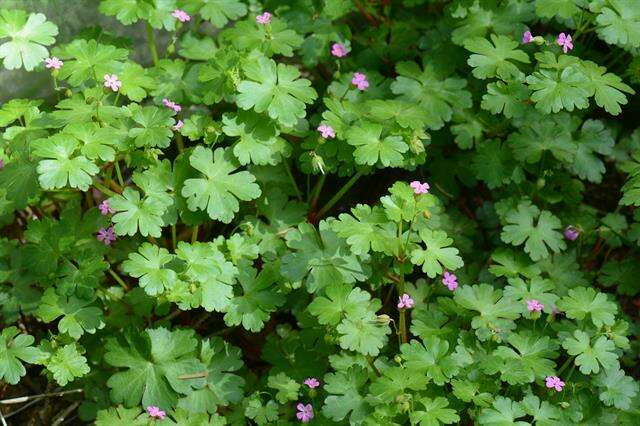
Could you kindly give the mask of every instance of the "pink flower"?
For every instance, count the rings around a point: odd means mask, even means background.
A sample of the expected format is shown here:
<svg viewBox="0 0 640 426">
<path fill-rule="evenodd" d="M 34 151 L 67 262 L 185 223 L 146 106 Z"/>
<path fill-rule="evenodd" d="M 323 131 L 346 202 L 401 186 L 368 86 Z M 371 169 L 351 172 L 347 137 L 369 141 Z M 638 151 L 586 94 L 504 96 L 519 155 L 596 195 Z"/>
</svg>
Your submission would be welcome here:
<svg viewBox="0 0 640 426">
<path fill-rule="evenodd" d="M 544 305 L 539 302 L 538 300 L 534 299 L 530 300 L 526 301 L 528 311 L 531 312 L 540 312 L 544 309 Z"/>
<path fill-rule="evenodd" d="M 309 387 L 311 389 L 315 389 L 315 388 L 320 386 L 320 383 L 318 379 L 312 377 L 310 378 L 305 379 L 303 383 Z"/>
<path fill-rule="evenodd" d="M 0 170 L 2 170 L 4 168 L 5 164 L 3 159 L 0 159 Z"/>
<path fill-rule="evenodd" d="M 525 31 L 522 37 L 522 42 L 523 44 L 527 44 L 531 42 L 533 39 L 532 33 L 529 31 Z"/>
<path fill-rule="evenodd" d="M 295 416 L 302 422 L 307 423 L 314 418 L 314 414 L 312 405 L 310 404 L 305 405 L 301 403 L 298 403 L 296 407 L 298 411 Z"/>
<path fill-rule="evenodd" d="M 550 388 L 555 388 L 555 390 L 559 392 L 562 391 L 565 384 L 559 377 L 555 376 L 549 376 L 545 378 L 546 382 L 546 387 L 552 389 Z"/>
<path fill-rule="evenodd" d="M 331 50 L 331 54 L 334 56 L 339 58 L 347 56 L 347 52 L 348 53 L 346 48 L 343 44 L 339 43 L 334 43 L 332 46 Z"/>
<path fill-rule="evenodd" d="M 397 305 L 397 307 L 401 309 L 403 308 L 407 309 L 411 309 L 415 304 L 414 300 L 413 300 L 409 294 L 404 293 L 399 299 L 399 301 Z"/>
<path fill-rule="evenodd" d="M 165 98 L 162 101 L 164 106 L 174 110 L 176 113 L 181 111 L 182 107 L 179 105 Z"/>
<path fill-rule="evenodd" d="M 183 128 L 184 124 L 182 120 L 178 120 L 178 122 L 173 126 L 173 130 L 176 131 L 178 131 Z"/>
<path fill-rule="evenodd" d="M 351 82 L 354 85 L 360 90 L 363 91 L 369 87 L 369 83 L 366 78 L 366 75 L 362 73 L 356 72 L 353 76 Z"/>
<path fill-rule="evenodd" d="M 108 202 L 108 200 L 105 200 L 100 203 L 98 207 L 102 215 L 104 216 L 115 213 L 115 209 L 114 211 L 110 206 Z"/>
<path fill-rule="evenodd" d="M 320 135 L 324 138 L 335 138 L 335 133 L 334 129 L 330 126 L 323 124 L 322 124 L 316 129 L 322 134 Z"/>
<path fill-rule="evenodd" d="M 447 271 L 445 271 L 443 275 L 442 282 L 450 291 L 454 291 L 458 286 L 457 277 L 456 275 Z"/>
<path fill-rule="evenodd" d="M 560 33 L 557 39 L 557 44 L 563 47 L 563 52 L 566 53 L 574 47 L 572 43 L 572 38 L 570 34 L 565 35 L 565 33 Z"/>
<path fill-rule="evenodd" d="M 46 58 L 45 61 L 46 65 L 45 65 L 47 69 L 52 69 L 57 70 L 61 68 L 63 64 L 63 61 L 56 57 L 52 57 L 50 58 Z"/>
<path fill-rule="evenodd" d="M 146 409 L 150 417 L 160 419 L 164 419 L 166 415 L 166 413 L 158 407 L 156 406 L 148 406 L 147 409 Z"/>
<path fill-rule="evenodd" d="M 573 241 L 577 239 L 580 233 L 578 229 L 571 225 L 570 225 L 565 228 L 564 233 L 564 237 L 568 240 Z"/>
<path fill-rule="evenodd" d="M 110 75 L 105 73 L 104 78 L 104 86 L 108 88 L 111 88 L 114 92 L 118 91 L 121 86 L 122 86 L 122 82 L 118 79 L 118 76 L 114 74 Z"/>
<path fill-rule="evenodd" d="M 262 24 L 265 25 L 270 23 L 271 18 L 271 14 L 269 12 L 265 12 L 261 15 L 256 16 L 256 21 L 258 24 Z"/>
<path fill-rule="evenodd" d="M 175 17 L 177 19 L 181 22 L 186 22 L 190 21 L 191 18 L 189 14 L 182 10 L 178 9 L 177 9 L 172 12 L 171 16 Z"/>
<path fill-rule="evenodd" d="M 410 187 L 415 191 L 413 192 L 417 195 L 422 194 L 427 194 L 429 191 L 430 187 L 428 183 L 421 183 L 418 181 L 413 181 L 410 183 Z"/>
<path fill-rule="evenodd" d="M 113 227 L 109 227 L 107 228 L 101 228 L 98 232 L 97 236 L 97 240 L 102 242 L 107 246 L 111 244 L 112 242 L 116 240 L 116 237 L 115 232 Z"/>
</svg>

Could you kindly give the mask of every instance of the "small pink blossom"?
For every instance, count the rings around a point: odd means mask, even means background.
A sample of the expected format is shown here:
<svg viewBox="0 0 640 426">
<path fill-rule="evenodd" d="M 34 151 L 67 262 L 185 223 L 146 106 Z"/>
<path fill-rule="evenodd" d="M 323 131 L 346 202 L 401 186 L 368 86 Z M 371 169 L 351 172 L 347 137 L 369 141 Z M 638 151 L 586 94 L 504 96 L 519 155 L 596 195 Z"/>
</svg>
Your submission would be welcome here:
<svg viewBox="0 0 640 426">
<path fill-rule="evenodd" d="M 155 406 L 148 406 L 147 409 L 146 409 L 150 417 L 160 419 L 164 419 L 166 415 L 165 411 L 161 410 L 159 407 Z"/>
<path fill-rule="evenodd" d="M 104 216 L 115 213 L 115 210 L 112 209 L 109 204 L 108 200 L 103 200 L 98 206 L 99 209 L 102 215 Z"/>
<path fill-rule="evenodd" d="M 319 380 L 313 377 L 312 377 L 305 379 L 303 383 L 309 387 L 310 389 L 314 389 L 320 386 L 320 384 Z"/>
<path fill-rule="evenodd" d="M 57 70 L 61 68 L 63 64 L 63 61 L 56 57 L 52 57 L 50 58 L 46 58 L 45 61 L 46 65 L 44 66 L 48 69 L 52 69 Z"/>
<path fill-rule="evenodd" d="M 334 129 L 330 126 L 323 124 L 322 124 L 316 129 L 322 134 L 320 135 L 324 138 L 335 138 L 335 133 Z"/>
<path fill-rule="evenodd" d="M 256 21 L 258 24 L 262 24 L 265 25 L 270 23 L 271 21 L 271 15 L 269 12 L 265 12 L 261 15 L 256 16 Z"/>
<path fill-rule="evenodd" d="M 178 120 L 178 122 L 172 127 L 174 131 L 178 131 L 182 129 L 184 126 L 184 124 L 182 120 Z"/>
<path fill-rule="evenodd" d="M 566 53 L 574 47 L 572 43 L 572 38 L 570 34 L 560 33 L 557 39 L 557 44 L 563 47 L 563 52 Z"/>
<path fill-rule="evenodd" d="M 580 233 L 578 229 L 571 225 L 570 225 L 565 228 L 564 233 L 564 237 L 568 240 L 572 241 L 576 240 L 579 236 Z"/>
<path fill-rule="evenodd" d="M 528 311 L 531 312 L 540 312 L 544 309 L 544 305 L 539 302 L 538 300 L 534 299 L 530 300 L 526 301 Z"/>
<path fill-rule="evenodd" d="M 331 50 L 331 54 L 334 56 L 339 58 L 347 56 L 348 53 L 346 48 L 343 44 L 339 43 L 334 43 L 332 46 Z"/>
<path fill-rule="evenodd" d="M 104 78 L 104 86 L 108 88 L 109 88 L 115 92 L 119 90 L 119 89 L 122 85 L 122 83 L 118 78 L 118 76 L 114 74 L 110 75 L 105 73 Z"/>
<path fill-rule="evenodd" d="M 413 181 L 410 183 L 410 187 L 414 190 L 415 195 L 426 194 L 429 192 L 430 187 L 428 183 L 427 182 L 423 183 L 422 183 L 418 181 Z"/>
<path fill-rule="evenodd" d="M 527 44 L 531 42 L 533 39 L 532 33 L 529 31 L 525 31 L 522 37 L 522 42 L 523 44 Z"/>
<path fill-rule="evenodd" d="M 409 309 L 413 308 L 415 306 L 415 302 L 414 301 L 409 294 L 404 293 L 399 299 L 399 301 L 397 305 L 398 308 L 403 309 L 401 308 Z"/>
<path fill-rule="evenodd" d="M 456 275 L 447 271 L 445 271 L 443 275 L 442 282 L 450 291 L 454 291 L 458 286 L 457 277 Z"/>
<path fill-rule="evenodd" d="M 3 159 L 0 159 L 0 170 L 2 170 L 4 168 L 5 164 Z"/>
<path fill-rule="evenodd" d="M 356 72 L 353 76 L 351 82 L 354 85 L 361 91 L 363 91 L 369 87 L 369 83 L 366 78 L 366 75 L 362 73 Z"/>
<path fill-rule="evenodd" d="M 182 107 L 174 102 L 168 99 L 164 98 L 162 101 L 163 105 L 175 111 L 176 113 L 181 111 L 182 109 Z"/>
<path fill-rule="evenodd" d="M 182 10 L 178 9 L 177 9 L 172 12 L 171 16 L 175 17 L 177 19 L 181 22 L 186 22 L 190 21 L 191 18 L 189 14 Z"/>
<path fill-rule="evenodd" d="M 97 236 L 97 240 L 102 242 L 107 246 L 111 244 L 112 242 L 116 240 L 116 237 L 115 232 L 113 227 L 109 227 L 107 228 L 101 228 L 98 232 Z"/>
<path fill-rule="evenodd" d="M 545 378 L 546 382 L 546 387 L 552 389 L 550 388 L 555 388 L 555 390 L 559 392 L 562 391 L 565 384 L 559 377 L 555 376 L 549 376 Z"/>
<path fill-rule="evenodd" d="M 310 422 L 314 417 L 314 414 L 312 405 L 310 404 L 305 405 L 301 403 L 298 403 L 296 407 L 298 411 L 296 414 L 296 416 L 301 422 L 306 423 Z"/>
</svg>

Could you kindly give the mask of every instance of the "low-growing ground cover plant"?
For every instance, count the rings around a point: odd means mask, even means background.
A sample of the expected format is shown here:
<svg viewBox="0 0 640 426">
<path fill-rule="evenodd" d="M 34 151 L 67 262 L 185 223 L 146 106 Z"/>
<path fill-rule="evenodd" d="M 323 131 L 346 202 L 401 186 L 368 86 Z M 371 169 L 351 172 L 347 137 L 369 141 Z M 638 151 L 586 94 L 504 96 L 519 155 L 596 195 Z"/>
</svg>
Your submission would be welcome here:
<svg viewBox="0 0 640 426">
<path fill-rule="evenodd" d="M 640 8 L 634 0 L 306 0 L 275 1 L 205 0 L 100 0 L 99 12 L 146 32 L 148 46 L 134 46 L 127 39 L 91 25 L 67 43 L 55 42 L 61 23 L 18 8 L 0 10 L 0 55 L 4 68 L 51 73 L 53 99 L 13 99 L 0 106 L 0 386 L 2 422 L 9 424 L 186 425 L 265 424 L 436 425 L 629 425 L 638 424 L 638 310 L 640 306 L 640 114 Z M 148 49 L 149 61 L 137 59 L 141 49 Z"/>
</svg>

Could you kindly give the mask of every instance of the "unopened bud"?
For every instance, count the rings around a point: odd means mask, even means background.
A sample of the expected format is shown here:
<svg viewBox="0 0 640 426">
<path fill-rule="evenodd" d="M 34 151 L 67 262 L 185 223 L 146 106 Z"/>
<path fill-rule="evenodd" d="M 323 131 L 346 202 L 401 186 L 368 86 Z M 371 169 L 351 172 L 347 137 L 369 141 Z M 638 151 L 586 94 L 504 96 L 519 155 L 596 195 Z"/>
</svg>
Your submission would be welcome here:
<svg viewBox="0 0 640 426">
<path fill-rule="evenodd" d="M 398 355 L 395 355 L 394 357 L 394 361 L 399 364 L 403 363 L 402 362 L 402 357 Z"/>
<path fill-rule="evenodd" d="M 173 54 L 175 51 L 175 47 L 174 43 L 172 43 L 167 46 L 167 53 L 169 54 Z"/>
<path fill-rule="evenodd" d="M 536 36 L 532 38 L 531 41 L 532 42 L 538 45 L 542 45 L 546 43 L 545 39 L 541 36 Z"/>
<path fill-rule="evenodd" d="M 381 326 L 388 325 L 392 320 L 389 316 L 385 314 L 380 314 L 382 315 L 378 315 L 374 321 L 375 324 Z"/>
<path fill-rule="evenodd" d="M 323 158 L 315 153 L 314 151 L 310 152 L 310 153 L 312 165 L 314 171 L 320 171 L 324 176 L 325 172 L 324 170 L 325 168 L 325 164 Z"/>
<path fill-rule="evenodd" d="M 69 98 L 72 97 L 73 93 L 68 87 L 65 91 L 65 96 Z"/>
</svg>

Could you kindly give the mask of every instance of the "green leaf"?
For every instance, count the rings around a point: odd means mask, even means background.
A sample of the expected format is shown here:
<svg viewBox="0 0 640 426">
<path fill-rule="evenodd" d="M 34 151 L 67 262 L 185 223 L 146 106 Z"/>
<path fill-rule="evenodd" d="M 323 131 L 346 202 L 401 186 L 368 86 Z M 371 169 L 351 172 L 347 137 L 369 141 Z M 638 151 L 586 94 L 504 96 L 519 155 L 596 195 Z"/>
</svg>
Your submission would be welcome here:
<svg viewBox="0 0 640 426">
<path fill-rule="evenodd" d="M 437 426 L 441 424 L 451 424 L 459 422 L 460 418 L 454 409 L 448 408 L 450 402 L 445 398 L 441 397 L 437 397 L 433 399 L 427 397 L 423 397 L 418 401 L 424 408 L 424 410 L 415 410 L 410 413 L 411 424 L 418 424 L 421 426 Z"/>
<path fill-rule="evenodd" d="M 406 360 L 406 367 L 412 371 L 423 374 L 439 386 L 442 386 L 458 373 L 459 369 L 449 352 L 449 343 L 436 337 L 426 338 L 422 344 L 416 340 L 401 345 L 402 358 Z"/>
<path fill-rule="evenodd" d="M 476 150 L 471 167 L 478 178 L 486 183 L 491 190 L 502 186 L 512 181 L 518 181 L 521 179 L 520 174 L 522 173 L 515 163 L 510 149 L 498 139 L 489 139 L 481 142 L 476 145 Z"/>
<path fill-rule="evenodd" d="M 64 316 L 58 323 L 58 328 L 61 333 L 67 333 L 72 337 L 77 340 L 86 332 L 92 334 L 104 327 L 103 317 L 103 313 L 101 309 L 95 306 L 90 306 L 94 300 L 85 300 L 77 298 L 74 296 L 59 296 L 54 289 L 50 288 L 45 291 L 35 314 L 47 323 L 54 321 L 57 317 Z"/>
<path fill-rule="evenodd" d="M 200 15 L 205 19 L 210 21 L 216 28 L 222 28 L 231 20 L 235 20 L 243 16 L 247 13 L 247 8 L 245 4 L 238 0 L 195 0 L 193 5 L 189 5 L 194 8 L 198 6 Z"/>
<path fill-rule="evenodd" d="M 293 56 L 293 51 L 301 45 L 304 39 L 293 30 L 289 28 L 285 22 L 273 16 L 269 25 L 262 25 L 248 20 L 237 22 L 235 26 L 224 31 L 221 35 L 221 42 L 225 44 L 231 44 L 238 50 L 249 52 L 258 50 L 270 57 L 274 55 L 282 55 L 288 57 Z"/>
<path fill-rule="evenodd" d="M 16 327 L 11 326 L 3 329 L 0 335 L 0 379 L 14 385 L 18 383 L 21 377 L 26 374 L 26 370 L 22 363 L 39 364 L 43 362 L 47 357 L 46 353 L 37 348 L 32 346 L 34 342 L 34 337 L 30 335 L 20 333 Z"/>
<path fill-rule="evenodd" d="M 193 283 L 197 283 L 197 298 L 200 302 L 195 306 L 203 306 L 208 312 L 215 311 L 224 312 L 229 308 L 233 292 L 233 286 L 238 270 L 231 262 L 227 261 L 222 253 L 214 243 L 202 243 L 198 242 L 191 244 L 181 241 L 178 245 L 176 252 L 177 257 L 186 263 L 186 269 L 184 273 L 187 279 Z"/>
<path fill-rule="evenodd" d="M 454 242 L 444 231 L 437 230 L 435 231 L 422 227 L 419 231 L 420 240 L 426 245 L 426 249 L 418 248 L 411 252 L 411 262 L 416 265 L 422 265 L 422 271 L 432 278 L 442 273 L 443 269 L 452 270 L 456 270 L 464 265 L 462 259 L 458 254 L 458 249 L 449 246 Z"/>
<path fill-rule="evenodd" d="M 553 405 L 546 401 L 542 401 L 536 396 L 530 394 L 523 398 L 521 404 L 527 414 L 532 416 L 537 425 L 550 425 L 557 424 L 560 418 L 561 413 L 558 407 Z"/>
<path fill-rule="evenodd" d="M 142 0 L 101 0 L 99 8 L 100 12 L 108 16 L 115 16 L 118 21 L 125 25 L 129 25 L 139 21 L 137 20 L 148 18 L 150 11 L 154 8 L 153 3 Z"/>
<path fill-rule="evenodd" d="M 255 421 L 257 425 L 262 426 L 278 420 L 279 415 L 278 412 L 278 404 L 270 399 L 264 406 L 258 394 L 254 394 L 254 396 L 250 397 L 245 405 L 245 416 Z"/>
<path fill-rule="evenodd" d="M 330 419 L 338 422 L 348 417 L 350 424 L 361 424 L 367 415 L 371 410 L 365 399 L 364 395 L 366 392 L 363 388 L 366 384 L 368 380 L 368 376 L 365 370 L 361 366 L 353 365 L 346 370 L 327 374 L 324 379 L 325 380 L 324 389 L 329 395 L 325 398 L 322 413 Z"/>
<path fill-rule="evenodd" d="M 311 314 L 317 317 L 320 324 L 336 326 L 345 318 L 357 318 L 366 316 L 367 311 L 376 312 L 380 307 L 379 301 L 376 300 L 372 301 L 369 293 L 357 287 L 352 287 L 351 285 L 339 283 L 334 283 L 325 288 L 325 293 L 326 297 L 322 296 L 317 297 L 308 305 L 308 309 Z"/>
<path fill-rule="evenodd" d="M 628 102 L 625 93 L 633 95 L 635 92 L 631 87 L 622 82 L 621 78 L 612 73 L 607 73 L 605 67 L 600 66 L 593 62 L 589 61 L 582 61 L 580 68 L 588 80 L 587 87 L 589 91 L 589 96 L 594 96 L 597 105 L 603 108 L 612 115 L 618 115 L 621 111 L 620 105 L 626 105 Z"/>
<path fill-rule="evenodd" d="M 556 358 L 558 354 L 556 350 L 559 346 L 547 336 L 541 338 L 525 333 L 514 333 L 507 338 L 507 342 L 512 346 L 499 346 L 492 354 L 502 360 L 502 364 L 499 369 L 501 376 L 501 380 L 505 381 L 512 385 L 529 383 L 533 382 L 537 379 L 541 380 L 548 376 L 554 375 L 555 371 L 555 363 L 552 359 Z"/>
<path fill-rule="evenodd" d="M 28 15 L 25 11 L 16 9 L 10 10 L 3 8 L 0 12 L 0 39 L 9 37 L 11 40 L 0 45 L 0 56 L 3 60 L 4 67 L 8 69 L 16 69 L 22 66 L 28 71 L 32 70 L 44 60 L 49 54 L 46 46 L 53 44 L 59 28 L 54 24 L 46 20 L 46 16 L 40 13 L 32 13 Z"/>
<path fill-rule="evenodd" d="M 89 373 L 90 369 L 87 363 L 87 359 L 80 354 L 75 343 L 66 345 L 57 349 L 49 359 L 45 363 L 47 369 L 52 373 L 53 377 L 60 386 L 65 386 L 76 378 L 81 377 Z"/>
<path fill-rule="evenodd" d="M 233 115 L 227 114 L 223 115 L 222 119 L 223 125 L 222 130 L 227 136 L 238 137 L 232 151 L 242 165 L 246 165 L 250 163 L 261 165 L 275 165 L 281 162 L 283 158 L 288 156 L 290 152 L 290 146 L 283 138 L 279 137 L 279 133 L 274 123 L 262 116 L 251 111 L 241 111 L 237 114 Z"/>
<path fill-rule="evenodd" d="M 146 426 L 148 423 L 148 417 L 145 412 L 141 411 L 140 407 L 136 407 L 128 409 L 120 405 L 116 407 L 111 407 L 107 409 L 98 411 L 95 423 L 96 426 Z"/>
<path fill-rule="evenodd" d="M 573 173 L 583 179 L 589 180 L 590 182 L 599 183 L 602 181 L 602 177 L 606 170 L 603 161 L 594 154 L 598 153 L 607 156 L 611 155 L 614 145 L 614 140 L 609 129 L 605 127 L 602 121 L 594 120 L 586 120 L 583 125 L 580 133 L 580 137 L 577 143 L 577 148 L 574 160 L 570 167 Z"/>
<path fill-rule="evenodd" d="M 420 374 L 415 374 L 411 369 L 397 366 L 391 366 L 381 372 L 381 376 L 376 378 L 372 383 L 370 387 L 370 393 L 367 401 L 373 405 L 387 405 L 389 401 L 396 400 L 396 398 L 411 391 L 426 390 L 428 379 Z"/>
<path fill-rule="evenodd" d="M 563 19 L 569 19 L 581 11 L 581 8 L 586 8 L 588 3 L 586 0 L 536 0 L 536 14 L 541 17 L 550 18 L 557 16 Z"/>
<path fill-rule="evenodd" d="M 177 400 L 178 394 L 189 394 L 193 388 L 202 387 L 203 379 L 179 379 L 181 375 L 192 374 L 203 371 L 204 365 L 193 356 L 197 346 L 197 341 L 192 330 L 178 330 L 172 332 L 164 328 L 147 329 L 143 334 L 126 332 L 118 338 L 107 338 L 105 360 L 110 366 L 125 368 L 127 370 L 113 374 L 106 383 L 111 390 L 111 397 L 114 402 L 130 407 L 141 404 L 144 406 L 173 407 Z"/>
<path fill-rule="evenodd" d="M 567 338 L 562 342 L 562 346 L 566 349 L 569 355 L 576 356 L 575 363 L 583 374 L 599 373 L 601 365 L 606 370 L 615 368 L 619 368 L 618 358 L 615 352 L 615 344 L 604 336 L 598 337 L 592 347 L 591 340 L 588 334 L 580 330 L 575 330 L 572 337 Z"/>
<path fill-rule="evenodd" d="M 515 81 L 511 81 L 507 83 L 500 81 L 487 84 L 487 93 L 482 96 L 481 107 L 495 115 L 502 113 L 508 118 L 519 117 L 525 114 L 526 108 L 526 102 L 529 97 L 529 89 L 523 83 Z"/>
<path fill-rule="evenodd" d="M 152 89 L 154 89 L 156 85 L 154 79 L 148 75 L 147 70 L 136 63 L 128 62 L 118 75 L 119 78 L 122 83 L 122 87 L 118 91 L 133 101 L 138 102 L 142 101 Z"/>
<path fill-rule="evenodd" d="M 393 255 L 393 239 L 396 237 L 394 224 L 389 222 L 383 209 L 378 206 L 371 207 L 363 204 L 358 204 L 351 210 L 351 214 L 344 213 L 340 214 L 338 220 L 332 222 L 331 226 L 338 236 L 345 238 L 347 243 L 352 249 L 355 254 L 360 255 L 366 254 L 370 251 L 380 252 L 389 255 Z"/>
<path fill-rule="evenodd" d="M 87 191 L 92 181 L 91 177 L 99 172 L 99 168 L 83 155 L 73 155 L 78 147 L 78 140 L 67 138 L 60 134 L 45 139 L 40 139 L 33 142 L 34 154 L 47 159 L 39 161 L 37 169 L 39 176 L 39 182 L 44 189 L 53 189 L 64 188 L 68 183 L 72 188 L 77 188 L 83 191 Z"/>
<path fill-rule="evenodd" d="M 175 258 L 165 249 L 145 242 L 138 247 L 138 252 L 129 254 L 128 259 L 122 263 L 122 270 L 133 277 L 138 278 L 140 287 L 144 288 L 145 292 L 151 296 L 155 296 L 163 293 L 165 289 L 171 289 L 177 279 L 177 272 L 165 266 Z"/>
<path fill-rule="evenodd" d="M 109 204 L 116 212 L 112 218 L 117 235 L 128 235 L 133 236 L 139 231 L 142 236 L 160 237 L 162 232 L 161 227 L 163 224 L 162 216 L 165 212 L 167 206 L 162 203 L 155 197 L 145 197 L 142 201 L 139 192 L 128 187 L 126 187 L 121 195 L 117 195 L 109 199 Z"/>
<path fill-rule="evenodd" d="M 282 372 L 275 375 L 270 375 L 267 382 L 267 387 L 277 390 L 275 397 L 280 404 L 285 404 L 289 401 L 297 400 L 298 398 L 300 388 L 300 384 Z"/>
<path fill-rule="evenodd" d="M 0 127 L 5 127 L 17 120 L 24 117 L 28 114 L 38 111 L 37 107 L 43 103 L 39 100 L 21 99 L 12 99 L 0 106 Z"/>
<path fill-rule="evenodd" d="M 445 122 L 450 121 L 453 113 L 453 108 L 468 108 L 472 104 L 470 92 L 464 90 L 467 84 L 466 80 L 458 78 L 447 78 L 443 80 L 437 77 L 433 69 L 427 65 L 421 70 L 418 64 L 411 62 L 401 62 L 396 65 L 396 70 L 399 75 L 391 85 L 392 92 L 398 96 L 400 100 L 419 105 L 422 111 L 422 120 L 426 126 L 435 130 L 441 128 Z"/>
<path fill-rule="evenodd" d="M 300 118 L 304 118 L 306 114 L 305 104 L 309 104 L 318 97 L 316 91 L 312 88 L 309 80 L 300 78 L 300 72 L 292 65 L 278 64 L 273 60 L 262 57 L 257 60 L 247 62 L 243 67 L 247 79 L 240 82 L 238 88 L 237 105 L 245 110 L 252 109 L 259 113 L 267 112 L 269 116 L 284 126 L 293 127 Z"/>
<path fill-rule="evenodd" d="M 528 426 L 531 424 L 525 421 L 517 421 L 515 420 L 526 415 L 522 405 L 518 402 L 512 400 L 498 395 L 493 402 L 492 408 L 483 408 L 478 418 L 479 425 L 504 426 L 509 425 L 524 426 Z"/>
<path fill-rule="evenodd" d="M 100 44 L 94 40 L 77 39 L 69 44 L 62 47 L 57 53 L 60 58 L 64 60 L 64 65 L 59 71 L 59 78 L 63 80 L 67 80 L 70 85 L 75 86 L 79 86 L 86 81 L 90 79 L 98 80 L 95 82 L 100 85 L 103 83 L 103 76 L 108 73 L 112 74 L 117 69 L 121 66 L 123 60 L 127 58 L 128 54 L 127 50 L 118 48 L 114 46 Z"/>
<path fill-rule="evenodd" d="M 576 108 L 581 109 L 587 108 L 589 104 L 588 100 L 589 94 L 588 86 L 589 80 L 581 71 L 565 59 L 568 56 L 561 56 L 559 62 L 560 70 L 546 69 L 541 69 L 528 76 L 526 79 L 527 84 L 533 91 L 530 99 L 536 103 L 536 108 L 547 114 L 552 112 L 556 113 L 563 109 L 568 111 L 572 111 Z"/>
<path fill-rule="evenodd" d="M 615 44 L 626 49 L 640 47 L 640 11 L 633 2 L 621 0 L 608 0 L 605 2 L 592 2 L 590 6 L 591 11 L 598 13 L 596 20 L 597 26 L 596 31 L 601 38 L 610 44 Z"/>
<path fill-rule="evenodd" d="M 347 317 L 335 328 L 340 335 L 339 340 L 341 348 L 356 351 L 365 355 L 377 356 L 387 341 L 387 336 L 391 331 L 388 324 L 380 321 L 374 312 L 367 312 L 363 317 Z"/>
<path fill-rule="evenodd" d="M 498 77 L 504 80 L 524 80 L 524 75 L 511 60 L 523 63 L 530 63 L 528 55 L 521 50 L 518 50 L 519 43 L 510 39 L 507 36 L 491 34 L 491 42 L 483 38 L 475 38 L 466 40 L 464 47 L 473 53 L 466 62 L 474 68 L 472 72 L 476 78 L 483 79 Z"/>
<path fill-rule="evenodd" d="M 175 120 L 172 117 L 172 111 L 167 108 L 161 109 L 157 107 L 153 106 L 142 107 L 136 104 L 134 104 L 128 107 L 132 119 L 137 125 L 129 130 L 128 136 L 133 138 L 137 147 L 156 147 L 165 148 L 169 146 L 173 133 L 171 126 L 175 124 Z"/>
<path fill-rule="evenodd" d="M 224 223 L 230 223 L 234 216 L 239 210 L 238 200 L 247 201 L 260 197 L 261 192 L 260 188 L 255 182 L 255 177 L 247 171 L 234 172 L 238 167 L 229 149 L 217 148 L 215 152 L 198 145 L 193 151 L 189 159 L 191 166 L 203 174 L 205 178 L 187 179 L 182 190 L 182 196 L 186 197 L 189 210 L 193 211 L 200 210 L 206 210 L 211 219 L 219 220 Z"/>
<path fill-rule="evenodd" d="M 601 327 L 604 325 L 613 325 L 615 321 L 615 315 L 617 311 L 617 307 L 615 303 L 608 300 L 606 294 L 597 292 L 591 287 L 579 287 L 574 289 L 569 290 L 569 293 L 558 301 L 558 309 L 565 312 L 568 318 L 580 320 L 584 320 L 587 315 L 590 315 L 591 320 L 596 327 Z"/>
<path fill-rule="evenodd" d="M 514 320 L 520 317 L 521 308 L 513 303 L 513 300 L 502 296 L 502 291 L 494 288 L 487 284 L 482 284 L 471 286 L 462 286 L 457 289 L 454 294 L 454 299 L 456 303 L 464 308 L 478 312 L 480 314 L 473 317 L 470 325 L 477 330 L 476 333 L 481 340 L 485 340 L 489 337 L 490 333 L 497 334 L 502 334 L 515 328 Z"/>
<path fill-rule="evenodd" d="M 511 278 L 508 280 L 509 284 L 504 290 L 504 296 L 518 302 L 524 312 L 527 300 L 537 300 L 544 305 L 543 311 L 547 313 L 551 314 L 554 310 L 558 296 L 552 293 L 556 288 L 555 280 L 544 279 L 539 276 L 534 276 L 527 284 L 522 278 Z"/>
<path fill-rule="evenodd" d="M 576 144 L 572 139 L 570 131 L 562 126 L 560 120 L 546 120 L 542 121 L 533 121 L 520 128 L 518 132 L 509 134 L 508 141 L 512 148 L 516 159 L 522 162 L 533 163 L 538 162 L 546 152 L 550 153 L 557 159 L 566 163 L 571 163 L 575 156 L 577 149 Z M 569 116 L 565 114 L 557 118 L 569 120 Z"/>
<path fill-rule="evenodd" d="M 374 165 L 379 162 L 385 167 L 397 167 L 402 165 L 403 161 L 403 153 L 408 152 L 408 146 L 400 136 L 393 135 L 389 135 L 383 138 L 381 136 L 383 129 L 383 125 L 366 122 L 358 126 L 351 127 L 347 132 L 345 136 L 349 144 L 356 147 L 354 154 L 356 163 L 363 165 Z"/>
<path fill-rule="evenodd" d="M 619 368 L 613 368 L 604 370 L 598 374 L 594 381 L 600 390 L 599 395 L 600 400 L 608 406 L 614 406 L 619 409 L 624 410 L 628 410 L 631 406 L 632 401 L 638 392 L 638 384 L 633 378 L 628 376 Z"/>
<path fill-rule="evenodd" d="M 115 128 L 107 127 L 100 127 L 96 124 L 90 123 L 71 123 L 65 127 L 63 135 L 67 137 L 71 136 L 77 139 L 81 144 L 80 152 L 89 159 L 93 161 L 99 159 L 105 161 L 113 161 L 115 157 L 115 151 L 114 146 L 120 145 L 122 139 Z"/>
<path fill-rule="evenodd" d="M 556 253 L 567 247 L 562 238 L 562 234 L 557 230 L 561 228 L 561 221 L 547 210 L 541 211 L 527 199 L 518 204 L 517 209 L 509 211 L 505 218 L 506 223 L 501 234 L 501 238 L 504 242 L 517 246 L 525 243 L 524 251 L 529 254 L 532 260 L 536 261 L 549 257 L 549 250 Z"/>
<path fill-rule="evenodd" d="M 307 289 L 310 293 L 315 292 L 335 282 L 352 283 L 365 280 L 369 274 L 369 270 L 360 257 L 352 253 L 346 243 L 335 234 L 330 228 L 330 224 L 322 220 L 317 231 L 311 224 L 301 223 L 297 228 L 286 233 L 286 244 L 292 251 L 284 255 L 282 259 L 281 272 L 285 278 L 295 281 L 304 281 Z"/>
<path fill-rule="evenodd" d="M 242 388 L 246 381 L 235 373 L 243 366 L 240 349 L 229 344 L 217 336 L 209 340 L 204 340 L 201 347 L 200 360 L 206 367 L 207 375 L 204 387 L 193 391 L 179 400 L 178 405 L 192 413 L 215 413 L 219 407 L 225 407 L 232 403 L 238 403 L 243 397 Z"/>
<path fill-rule="evenodd" d="M 229 326 L 236 326 L 241 324 L 247 330 L 258 333 L 264 326 L 274 311 L 285 302 L 285 298 L 278 291 L 276 285 L 281 278 L 278 269 L 279 265 L 265 265 L 260 273 L 250 266 L 243 264 L 238 275 L 238 281 L 242 288 L 242 295 L 235 296 L 230 302 L 229 307 L 224 317 L 225 323 Z"/>
</svg>

